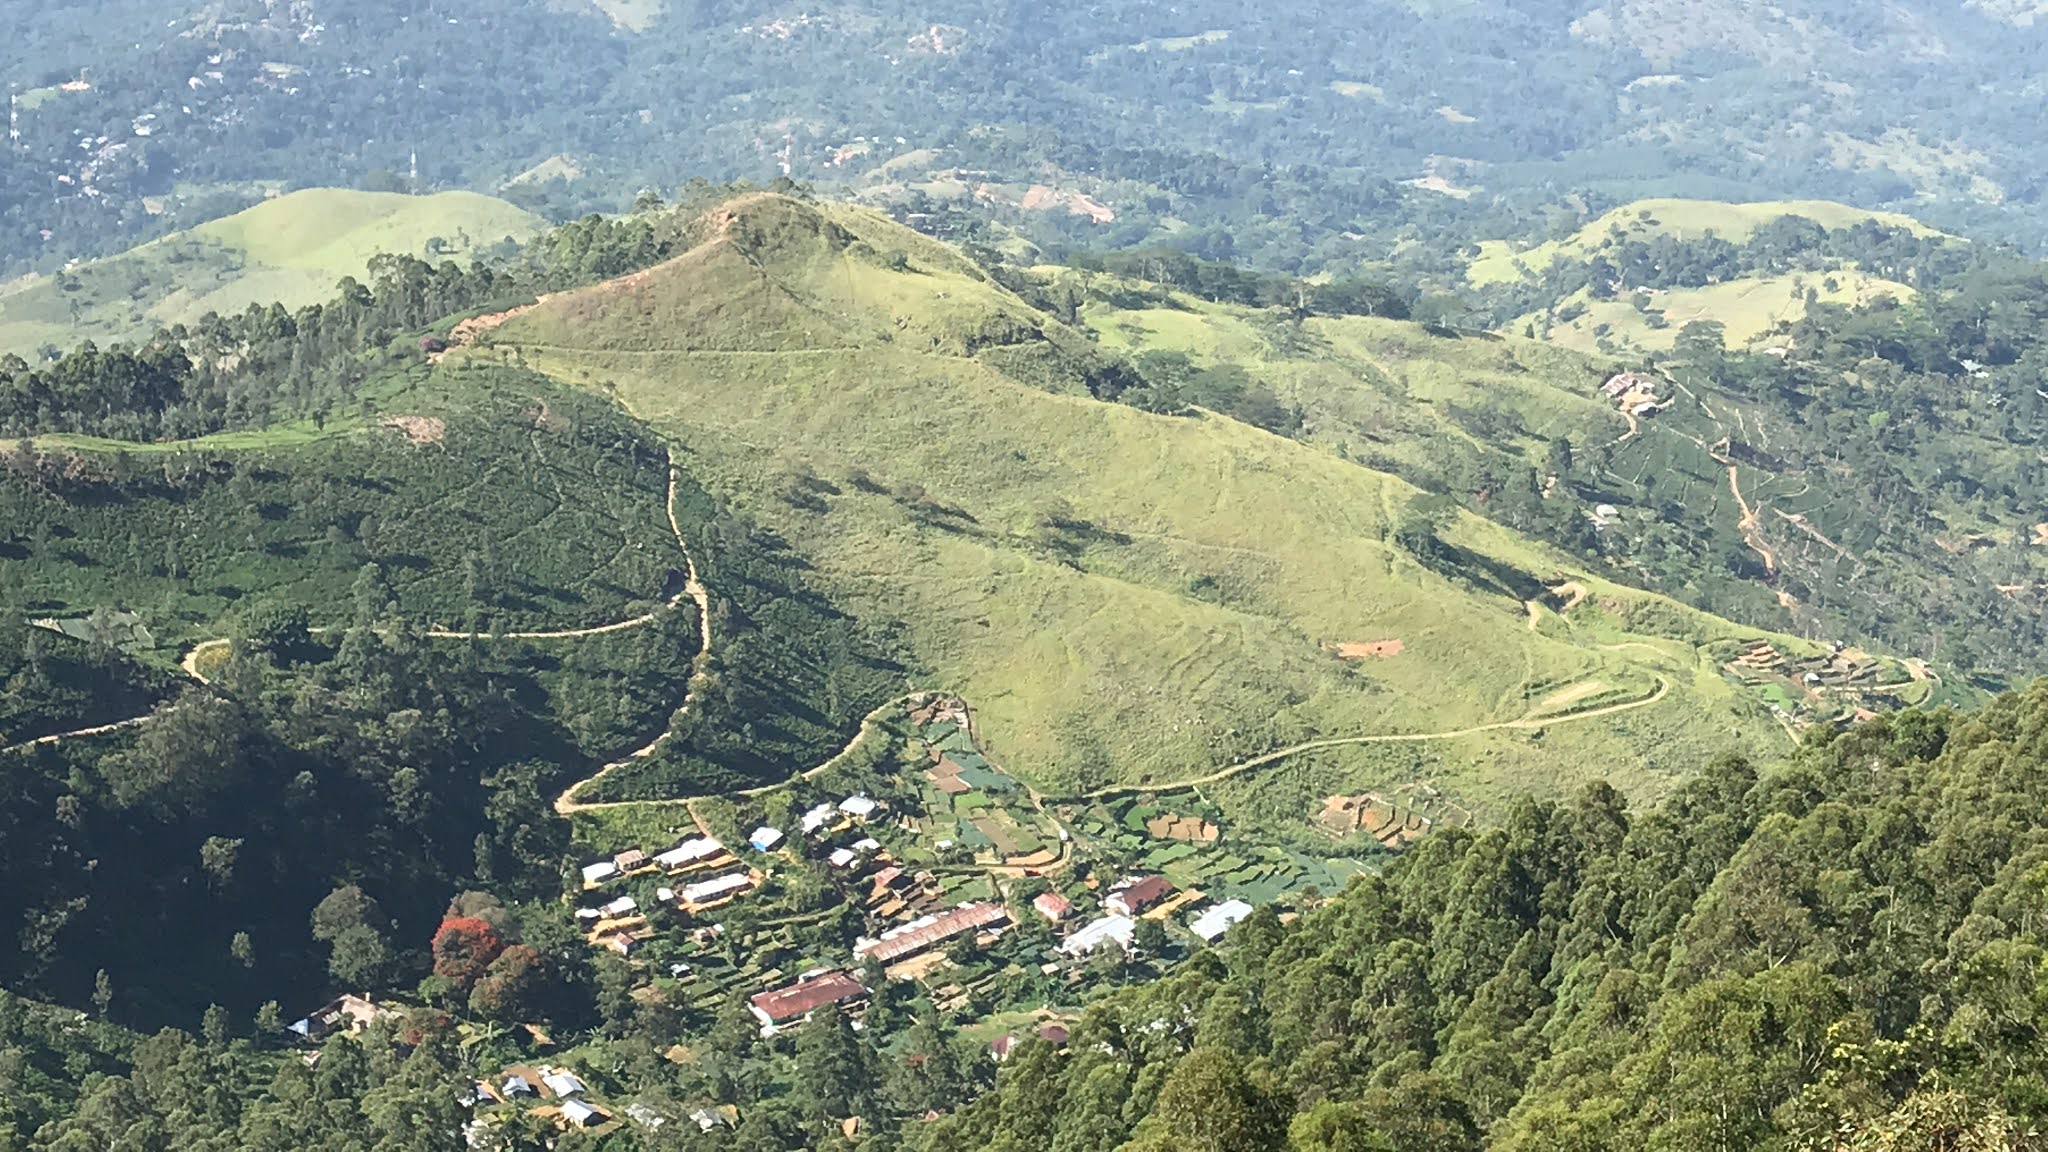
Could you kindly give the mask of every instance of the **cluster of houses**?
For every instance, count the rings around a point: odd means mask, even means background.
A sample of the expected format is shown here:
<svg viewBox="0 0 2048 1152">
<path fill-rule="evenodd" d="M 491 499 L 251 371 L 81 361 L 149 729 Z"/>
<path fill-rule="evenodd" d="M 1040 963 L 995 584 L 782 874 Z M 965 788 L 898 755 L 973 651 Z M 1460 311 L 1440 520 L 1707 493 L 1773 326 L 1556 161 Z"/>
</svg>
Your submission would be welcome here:
<svg viewBox="0 0 2048 1152">
<path fill-rule="evenodd" d="M 759 888 L 767 873 L 748 864 L 717 838 L 706 832 L 653 855 L 636 848 L 581 866 L 583 891 L 596 894 L 632 878 L 659 876 L 665 883 L 654 892 L 657 903 L 685 916 L 700 917 L 727 906 Z M 835 872 L 857 877 L 869 864 L 889 858 L 879 842 L 865 835 L 846 846 L 829 842 L 841 833 L 866 823 L 883 805 L 864 795 L 853 795 L 835 803 L 821 803 L 804 813 L 798 823 L 798 839 L 793 841 L 782 829 L 764 825 L 749 834 L 747 847 L 764 856 L 797 849 L 817 852 Z M 603 903 L 580 907 L 575 914 L 590 944 L 631 958 L 652 935 L 645 911 L 633 896 L 621 894 Z"/>
<path fill-rule="evenodd" d="M 500 1122 L 507 1108 L 531 1108 L 535 1114 L 554 1120 L 563 1128 L 597 1129 L 613 1122 L 614 1117 L 590 1099 L 588 1086 L 575 1072 L 563 1067 L 518 1065 L 506 1068 L 497 1078 L 477 1081 L 463 1096 L 461 1102 L 473 1112 L 464 1129 L 465 1140 L 472 1148 L 485 1144 L 491 1127 Z"/>
<path fill-rule="evenodd" d="M 1103 915 L 1071 931 L 1060 944 L 1061 952 L 1070 957 L 1086 957 L 1111 942 L 1125 950 L 1131 949 L 1140 918 L 1164 920 L 1175 913 L 1205 903 L 1205 895 L 1197 891 L 1180 891 L 1163 876 L 1126 877 L 1113 885 L 1101 904 Z M 1209 907 L 1190 920 L 1188 930 L 1205 943 L 1215 943 L 1232 926 L 1251 915 L 1253 908 L 1241 900 L 1229 900 Z M 1072 903 L 1056 892 L 1046 892 L 1033 900 L 1034 911 L 1056 925 L 1066 924 L 1073 915 Z"/>
<path fill-rule="evenodd" d="M 1126 878 L 1115 883 L 1102 901 L 1102 915 L 1078 926 L 1072 901 L 1055 891 L 1042 892 L 1031 901 L 1031 910 L 1058 929 L 1074 925 L 1058 947 L 1068 960 L 1084 958 L 1111 942 L 1129 950 L 1140 918 L 1165 919 L 1177 912 L 1204 904 L 1206 898 L 1200 892 L 1179 890 L 1167 879 L 1157 875 Z M 929 912 L 855 943 L 854 961 L 877 963 L 891 980 L 921 975 L 955 941 L 968 937 L 980 944 L 992 943 L 1013 924 L 1010 909 L 994 901 L 971 901 Z M 767 1036 L 797 1025 L 830 1003 L 854 1010 L 864 1005 L 871 990 L 851 973 L 836 969 L 817 969 L 784 986 L 752 996 L 749 1007 Z M 1234 899 L 1207 906 L 1190 918 L 1187 929 L 1203 943 L 1213 943 L 1254 912 L 1250 904 Z M 909 878 L 893 866 L 875 874 L 877 893 L 895 893 Z M 1045 965 L 1046 971 L 1058 971 L 1058 962 Z"/>
<path fill-rule="evenodd" d="M 1609 378 L 1600 389 L 1603 397 L 1616 403 L 1620 410 L 1639 417 L 1654 414 L 1662 404 L 1656 392 L 1658 381 L 1653 377 L 1633 372 L 1620 372 Z"/>
<path fill-rule="evenodd" d="M 856 942 L 852 953 L 857 962 L 874 962 L 892 979 L 914 976 L 918 962 L 941 955 L 945 946 L 964 937 L 986 944 L 999 936 L 1012 923 L 1009 910 L 999 903 L 969 901 L 938 913 L 927 914 Z M 835 968 L 810 971 L 790 985 L 758 993 L 750 999 L 750 1009 L 760 1024 L 764 1037 L 804 1022 L 814 1012 L 830 1003 L 853 1009 L 865 1004 L 870 990 L 853 975 Z"/>
<path fill-rule="evenodd" d="M 881 802 L 857 793 L 836 803 L 828 801 L 818 803 L 804 813 L 797 823 L 801 841 L 816 844 L 855 826 L 865 824 L 883 808 Z M 749 835 L 749 844 L 756 852 L 772 853 L 791 845 L 784 830 L 764 824 Z M 871 838 L 864 838 L 846 851 L 849 862 L 858 851 L 877 852 L 881 846 Z"/>
<path fill-rule="evenodd" d="M 688 839 L 654 856 L 636 848 L 584 866 L 581 870 L 585 892 L 598 892 L 620 880 L 641 876 L 661 876 L 665 882 L 655 893 L 657 901 L 687 915 L 708 913 L 733 902 L 759 886 L 764 874 L 743 862 L 714 837 L 706 835 Z M 620 895 L 601 905 L 580 907 L 575 914 L 590 943 L 630 958 L 649 937 L 647 917 L 634 896 Z"/>
<path fill-rule="evenodd" d="M 872 963 L 888 980 L 920 979 L 940 965 L 950 948 L 964 939 L 986 947 L 1015 926 L 1012 910 L 996 899 L 953 902 L 932 870 L 908 871 L 868 831 L 869 824 L 884 817 L 885 803 L 858 794 L 815 804 L 783 826 L 765 824 L 748 834 L 746 848 L 759 855 L 801 856 L 822 862 L 875 920 L 890 926 L 855 942 L 847 968 L 815 968 L 790 983 L 753 994 L 748 1005 L 765 1036 L 796 1026 L 828 1004 L 859 1010 L 871 991 L 852 970 Z M 1188 931 L 1207 944 L 1215 941 L 1254 910 L 1237 899 L 1209 906 L 1203 892 L 1180 890 L 1163 875 L 1134 875 L 1114 882 L 1100 900 L 1100 914 L 1084 922 L 1067 896 L 1049 890 L 1031 900 L 1031 911 L 1063 933 L 1056 955 L 1041 970 L 1054 973 L 1112 943 L 1129 951 L 1141 919 L 1165 920 L 1189 911 Z M 585 892 L 598 893 L 630 877 L 660 875 L 657 900 L 689 915 L 709 913 L 757 888 L 766 876 L 707 833 L 653 855 L 634 849 L 582 867 Z M 622 895 L 576 911 L 591 942 L 629 956 L 647 936 L 648 919 L 632 895 Z M 719 932 L 716 923 L 697 927 L 700 939 Z"/>
</svg>

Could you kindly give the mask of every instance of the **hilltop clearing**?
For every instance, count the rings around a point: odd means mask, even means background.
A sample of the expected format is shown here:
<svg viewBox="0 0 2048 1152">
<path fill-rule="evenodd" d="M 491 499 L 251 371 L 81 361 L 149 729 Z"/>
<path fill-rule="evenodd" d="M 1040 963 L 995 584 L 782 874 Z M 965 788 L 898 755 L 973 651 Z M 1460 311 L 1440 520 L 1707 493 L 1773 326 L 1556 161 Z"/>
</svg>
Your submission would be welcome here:
<svg viewBox="0 0 2048 1152">
<path fill-rule="evenodd" d="M 1664 237 L 1684 241 L 1714 237 L 1738 245 L 1750 240 L 1761 227 L 1790 218 L 1809 220 L 1831 230 L 1866 223 L 1904 229 L 1925 238 L 1938 235 L 1937 231 L 1903 214 L 1871 211 L 1829 201 L 1793 200 L 1741 203 L 1669 198 L 1634 201 L 1602 214 L 1567 237 L 1522 248 L 1505 241 L 1483 241 L 1467 269 L 1467 280 L 1478 286 L 1539 276 L 1558 261 L 1586 261 L 1620 241 Z"/>
<path fill-rule="evenodd" d="M 1744 349 L 1797 323 L 1816 302 L 1856 309 L 1886 298 L 1895 303 L 1910 303 L 1916 290 L 1905 284 L 1876 277 L 1846 266 L 1809 273 L 1745 277 L 1698 288 L 1650 289 L 1620 297 L 1596 299 L 1586 289 L 1572 294 L 1547 311 L 1522 317 L 1507 326 L 1510 331 L 1530 331 L 1540 338 L 1575 350 L 1619 356 L 1672 350 L 1685 326 L 1695 322 L 1718 324 L 1727 346 Z"/>
<path fill-rule="evenodd" d="M 90 261 L 0 292 L 0 351 L 29 355 L 47 346 L 67 351 L 88 339 L 103 344 L 146 337 L 160 327 L 195 321 L 207 313 L 234 314 L 258 304 L 295 309 L 327 300 L 345 276 L 368 281 L 372 259 L 381 254 L 402 254 L 426 259 L 467 258 L 533 237 L 543 225 L 540 219 L 503 201 L 472 193 L 446 193 L 420 197 L 329 189 L 295 192 L 106 259 Z"/>
<path fill-rule="evenodd" d="M 1661 751 L 1701 730 L 1767 741 L 1770 726 L 1689 647 L 1737 635 L 1727 623 L 1597 581 L 1606 610 L 1531 632 L 1524 602 L 1566 575 L 1587 578 L 1566 560 L 1476 517 L 1445 524 L 1439 544 L 1405 547 L 1395 539 L 1416 515 L 1418 492 L 1392 477 L 1222 416 L 1159 416 L 1095 398 L 1132 382 L 1087 342 L 994 284 L 955 252 L 865 211 L 762 195 L 728 204 L 703 243 L 680 258 L 619 282 L 560 296 L 484 335 L 469 357 L 517 356 L 563 381 L 603 390 L 676 443 L 713 491 L 790 543 L 829 591 L 863 618 L 898 629 L 929 680 L 973 699 L 991 752 L 1049 792 L 1174 779 L 1316 737 L 1462 730 L 1520 718 L 1563 683 L 1595 678 L 1640 697 L 1655 690 L 1663 662 L 1678 659 L 1679 681 L 1660 704 L 1532 742 L 1526 732 L 1478 735 L 1452 762 L 1481 745 L 1563 787 L 1575 756 L 1641 764 L 1629 785 L 1659 791 Z M 1405 650 L 1393 660 L 1350 663 L 1323 647 L 1363 636 L 1401 636 Z M 1683 641 L 1649 656 L 1595 645 L 1625 637 L 1629 624 Z M 1467 773 L 1461 784 L 1490 793 L 1501 781 Z"/>
</svg>

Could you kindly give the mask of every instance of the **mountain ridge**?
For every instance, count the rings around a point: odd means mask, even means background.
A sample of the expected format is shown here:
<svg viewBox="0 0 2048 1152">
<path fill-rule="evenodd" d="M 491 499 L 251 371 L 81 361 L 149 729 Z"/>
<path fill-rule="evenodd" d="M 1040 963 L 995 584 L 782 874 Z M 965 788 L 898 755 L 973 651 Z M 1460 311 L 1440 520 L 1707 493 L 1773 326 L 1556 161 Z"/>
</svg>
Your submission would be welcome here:
<svg viewBox="0 0 2048 1152">
<path fill-rule="evenodd" d="M 1488 612 L 1430 606 L 1475 597 L 1387 543 L 1422 493 L 1393 478 L 1221 416 L 1160 417 L 1094 398 L 1073 378 L 1053 390 L 1020 382 L 1005 370 L 1011 360 L 1061 363 L 1099 350 L 961 263 L 932 261 L 930 243 L 865 210 L 763 197 L 739 206 L 716 238 L 621 285 L 564 293 L 488 332 L 466 355 L 517 358 L 565 382 L 600 389 L 679 444 L 714 483 L 786 537 L 856 609 L 889 618 L 944 686 L 976 701 L 989 744 L 1048 790 L 1119 781 L 1107 764 L 1134 762 L 1126 782 L 1173 779 L 1166 766 L 1264 750 L 1206 714 L 1249 717 L 1238 693 L 1273 700 L 1272 738 L 1446 729 L 1409 681 L 1429 672 L 1377 672 L 1329 657 L 1321 645 L 1407 631 L 1407 660 L 1469 680 L 1470 656 L 1509 638 L 1576 672 L 1653 690 L 1657 676 L 1616 656 L 1545 638 L 1520 597 L 1494 592 Z M 661 347 L 618 348 L 669 295 L 692 300 L 692 283 L 738 271 L 790 277 L 780 295 L 832 316 L 839 334 L 868 333 L 860 345 L 776 351 L 776 334 L 748 328 L 754 349 L 719 348 L 724 312 L 690 312 L 706 329 L 657 326 Z M 1541 565 L 1549 582 L 1585 576 L 1562 557 L 1529 551 L 1496 525 L 1466 517 L 1446 534 L 1491 563 Z M 1442 714 L 1479 724 L 1516 719 L 1528 710 L 1515 679 L 1484 676 L 1480 707 L 1445 705 Z M 1682 712 L 1737 698 L 1697 679 L 1698 656 L 1678 660 Z M 854 237 L 830 260 L 814 242 L 828 220 Z M 809 485 L 824 513 L 760 492 Z M 1618 605 L 1651 598 L 1596 580 L 1599 596 Z M 975 348 L 974 335 L 999 326 L 1020 339 Z M 1731 640 L 1742 630 L 1700 619 L 1696 627 Z M 1359 596 L 1387 603 L 1370 612 L 1342 607 Z M 1101 616 L 1107 604 L 1154 634 Z M 900 446 L 879 457 L 849 439 Z M 765 247 L 731 243 L 733 233 L 769 239 Z M 1261 683 L 1291 685 L 1292 704 Z M 1188 589 L 1223 585 L 1221 600 Z M 898 323 L 922 303 L 924 322 Z"/>
</svg>

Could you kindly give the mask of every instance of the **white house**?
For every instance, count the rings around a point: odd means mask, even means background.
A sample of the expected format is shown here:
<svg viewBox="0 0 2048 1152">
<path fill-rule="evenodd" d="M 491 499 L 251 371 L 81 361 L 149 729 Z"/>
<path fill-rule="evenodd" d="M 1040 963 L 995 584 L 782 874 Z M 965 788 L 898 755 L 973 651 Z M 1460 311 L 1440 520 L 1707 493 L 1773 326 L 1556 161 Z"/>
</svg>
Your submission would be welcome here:
<svg viewBox="0 0 2048 1152">
<path fill-rule="evenodd" d="M 561 1112 L 564 1118 L 577 1127 L 582 1128 L 591 1128 L 605 1122 L 606 1118 L 603 1113 L 580 1100 L 570 1099 L 563 1102 L 561 1106 Z"/>
<path fill-rule="evenodd" d="M 565 1069 L 557 1069 L 543 1075 L 542 1079 L 548 1090 L 558 1097 L 567 1098 L 582 1095 L 587 1091 L 586 1085 L 573 1073 Z"/>
<path fill-rule="evenodd" d="M 865 795 L 854 795 L 842 801 L 837 808 L 839 812 L 856 820 L 865 822 L 878 810 L 878 803 Z"/>
<path fill-rule="evenodd" d="M 618 866 L 610 859 L 583 866 L 581 872 L 585 885 L 596 885 L 617 877 L 620 873 Z"/>
<path fill-rule="evenodd" d="M 801 821 L 801 831 L 806 836 L 814 835 L 834 822 L 838 814 L 837 808 L 830 803 L 822 802 L 805 813 Z"/>
<path fill-rule="evenodd" d="M 680 894 L 684 902 L 693 905 L 708 904 L 749 889 L 753 883 L 751 875 L 745 872 L 737 872 L 686 886 Z"/>
<path fill-rule="evenodd" d="M 653 857 L 655 863 L 671 871 L 685 868 L 691 865 L 717 856 L 724 851 L 723 844 L 713 837 L 699 837 L 685 841 L 674 848 Z"/>
<path fill-rule="evenodd" d="M 1214 906 L 1193 919 L 1190 925 L 1191 931 L 1204 942 L 1212 943 L 1221 938 L 1231 927 L 1249 917 L 1253 911 L 1252 906 L 1240 900 L 1230 900 Z"/>
<path fill-rule="evenodd" d="M 1069 956 L 1086 956 L 1106 943 L 1113 941 L 1128 950 L 1133 942 L 1136 923 L 1130 916 L 1110 915 L 1092 922 L 1069 936 L 1060 949 Z"/>
<path fill-rule="evenodd" d="M 780 830 L 767 826 L 758 827 L 750 836 L 749 843 L 758 852 L 771 852 L 784 841 L 784 835 Z"/>
</svg>

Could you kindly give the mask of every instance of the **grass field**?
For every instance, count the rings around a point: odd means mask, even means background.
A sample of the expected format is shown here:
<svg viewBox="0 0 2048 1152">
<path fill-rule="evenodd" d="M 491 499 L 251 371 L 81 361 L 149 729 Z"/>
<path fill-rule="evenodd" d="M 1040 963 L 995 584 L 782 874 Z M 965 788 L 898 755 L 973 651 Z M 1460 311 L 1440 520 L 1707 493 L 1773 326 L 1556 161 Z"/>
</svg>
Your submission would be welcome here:
<svg viewBox="0 0 2048 1152">
<path fill-rule="evenodd" d="M 506 240 L 523 241 L 539 231 L 539 219 L 500 200 L 463 191 L 420 197 L 318 188 L 279 197 L 234 215 L 158 240 L 117 256 L 84 264 L 61 276 L 40 278 L 0 294 L 0 352 L 31 353 L 48 344 L 66 350 L 87 339 L 102 343 L 144 337 L 160 326 L 195 320 L 208 312 L 227 314 L 275 301 L 293 309 L 329 298 L 342 277 L 365 278 L 370 258 L 384 252 L 428 257 L 434 240 L 440 254 L 459 259 Z"/>
<path fill-rule="evenodd" d="M 1498 789 L 1618 774 L 1644 792 L 1659 784 L 1632 769 L 1650 756 L 1780 739 L 1770 722 L 1717 677 L 1696 674 L 1690 645 L 1747 631 L 1648 595 L 1589 580 L 1568 561 L 1483 520 L 1462 519 L 1447 537 L 1497 566 L 1547 580 L 1576 576 L 1608 607 L 1533 625 L 1522 601 L 1426 570 L 1385 539 L 1417 492 L 1394 477 L 1221 417 L 1163 417 L 1023 384 L 991 365 L 1028 363 L 1046 349 L 1045 322 L 946 249 L 861 210 L 762 197 L 730 208 L 724 234 L 679 260 L 628 281 L 558 298 L 495 332 L 477 358 L 518 355 L 560 380 L 607 392 L 675 442 L 715 494 L 789 543 L 836 598 L 874 626 L 898 629 L 930 685 L 964 693 L 977 707 L 986 746 L 1010 768 L 1048 790 L 1178 779 L 1312 737 L 1448 730 L 1519 718 L 1561 685 L 1591 679 L 1640 696 L 1669 681 L 1667 699 L 1624 722 L 1560 725 L 1485 780 Z M 1324 645 L 1393 638 L 1405 641 L 1398 659 L 1348 663 Z M 1679 646 L 1620 628 L 1622 618 Z M 1447 758 L 1484 753 L 1447 745 Z"/>
<path fill-rule="evenodd" d="M 1734 244 L 1742 244 L 1759 226 L 1787 216 L 1805 217 L 1833 230 L 1867 220 L 1909 229 L 1921 235 L 1934 235 L 1936 231 L 1904 215 L 1869 211 L 1829 201 L 1776 201 L 1740 203 L 1676 199 L 1647 199 L 1627 204 L 1599 216 L 1567 239 L 1546 242 L 1523 249 L 1503 241 L 1486 242 L 1467 269 L 1467 279 L 1478 286 L 1527 278 L 1559 260 L 1585 259 L 1618 231 L 1641 238 L 1659 234 L 1695 240 L 1710 232 Z"/>
<path fill-rule="evenodd" d="M 1084 311 L 1084 320 L 1105 347 L 1131 353 L 1158 351 L 1185 353 L 1204 365 L 1231 364 L 1274 386 L 1281 399 L 1305 414 L 1304 439 L 1361 461 L 1403 472 L 1436 467 L 1447 442 L 1478 446 L 1481 438 L 1466 426 L 1479 412 L 1492 421 L 1484 438 L 1488 448 L 1510 447 L 1537 464 L 1550 440 L 1561 436 L 1579 444 L 1599 444 L 1624 432 L 1624 421 L 1596 393 L 1597 384 L 1614 371 L 1614 363 L 1537 341 L 1480 334 L 1434 334 L 1414 324 L 1364 317 L 1317 317 L 1297 329 L 1270 314 L 1174 294 L 1165 308 L 1121 309 L 1096 301 Z"/>
<path fill-rule="evenodd" d="M 1513 332 L 1532 324 L 1545 339 L 1565 347 L 1592 353 L 1605 347 L 1617 353 L 1669 351 L 1684 325 L 1695 320 L 1717 321 L 1725 326 L 1724 341 L 1731 348 L 1745 348 L 1783 324 L 1795 322 L 1805 314 L 1809 290 L 1819 302 L 1857 307 L 1886 295 L 1903 303 L 1917 294 L 1911 286 L 1868 275 L 1852 267 L 1820 273 L 1744 278 L 1698 288 L 1683 288 L 1657 292 L 1650 296 L 1649 311 L 1662 315 L 1662 326 L 1653 326 L 1648 315 L 1625 297 L 1594 301 L 1583 289 L 1559 304 L 1577 314 L 1570 320 L 1545 326 L 1543 315 L 1526 316 L 1508 325 Z"/>
</svg>

